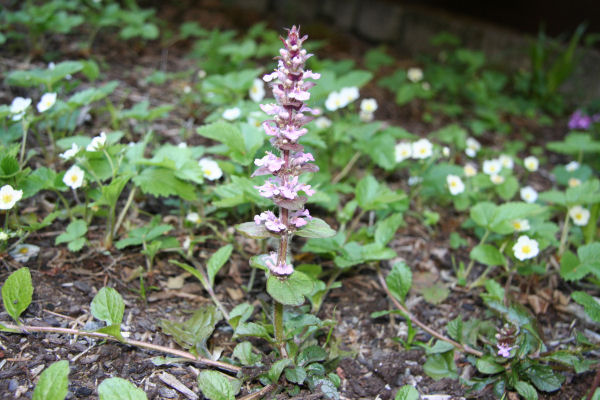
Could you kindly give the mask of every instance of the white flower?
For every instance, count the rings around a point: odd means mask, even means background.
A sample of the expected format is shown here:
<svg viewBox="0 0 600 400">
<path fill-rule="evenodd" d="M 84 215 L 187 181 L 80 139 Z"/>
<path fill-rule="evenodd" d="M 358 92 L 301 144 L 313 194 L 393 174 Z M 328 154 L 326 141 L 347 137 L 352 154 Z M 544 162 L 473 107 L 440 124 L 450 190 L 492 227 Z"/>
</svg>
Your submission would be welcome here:
<svg viewBox="0 0 600 400">
<path fill-rule="evenodd" d="M 505 179 L 502 175 L 494 174 L 495 175 L 490 175 L 490 179 L 492 182 L 493 183 L 497 185 L 504 183 Z"/>
<path fill-rule="evenodd" d="M 361 111 L 365 112 L 366 113 L 373 113 L 378 109 L 378 105 L 376 100 L 372 98 L 368 98 L 370 99 L 363 99 L 361 102 L 360 107 Z"/>
<path fill-rule="evenodd" d="M 34 245 L 26 244 L 19 244 L 9 253 L 15 261 L 22 263 L 26 262 L 33 257 L 37 256 L 40 250 L 40 247 Z"/>
<path fill-rule="evenodd" d="M 449 190 L 452 195 L 456 195 L 461 193 L 464 192 L 465 186 L 460 177 L 459 177 L 455 175 L 447 175 L 446 180 Z"/>
<path fill-rule="evenodd" d="M 241 116 L 241 112 L 240 108 L 236 107 L 232 108 L 230 108 L 225 110 L 222 114 L 222 117 L 227 120 L 232 121 L 237 119 Z"/>
<path fill-rule="evenodd" d="M 570 161 L 565 167 L 565 169 L 569 172 L 573 172 L 577 170 L 580 166 L 580 164 L 576 161 Z"/>
<path fill-rule="evenodd" d="M 85 173 L 82 169 L 75 165 L 68 169 L 63 178 L 63 182 L 69 187 L 73 189 L 77 189 L 82 186 Z"/>
<path fill-rule="evenodd" d="M 474 157 L 481 148 L 481 144 L 475 139 L 471 137 L 470 137 L 466 139 L 466 147 L 465 152 L 470 158 Z"/>
<path fill-rule="evenodd" d="M 187 94 L 191 93 L 192 89 L 189 85 L 185 85 L 183 88 L 184 95 L 185 94 Z"/>
<path fill-rule="evenodd" d="M 10 113 L 13 114 L 12 119 L 13 121 L 17 121 L 22 119 L 24 115 L 26 110 L 30 105 L 32 101 L 30 98 L 17 97 L 13 99 L 13 100 L 10 106 Z"/>
<path fill-rule="evenodd" d="M 529 156 L 524 159 L 524 165 L 527 170 L 531 172 L 537 171 L 537 170 L 539 166 L 539 161 L 536 157 L 532 156 Z"/>
<path fill-rule="evenodd" d="M 537 241 L 528 237 L 529 236 L 524 235 L 519 237 L 517 241 L 514 245 L 512 249 L 516 258 L 521 261 L 532 258 L 538 255 L 539 251 L 539 246 Z"/>
<path fill-rule="evenodd" d="M 527 186 L 520 189 L 520 195 L 522 200 L 528 203 L 534 203 L 537 199 L 538 195 L 537 191 L 530 186 Z"/>
<path fill-rule="evenodd" d="M 574 224 L 580 226 L 584 226 L 588 224 L 590 217 L 590 211 L 587 209 L 579 205 L 576 205 L 569 209 L 569 215 L 572 219 Z"/>
<path fill-rule="evenodd" d="M 42 113 L 46 111 L 52 107 L 55 103 L 57 98 L 57 93 L 45 93 L 41 98 L 38 104 L 37 103 L 37 108 L 38 112 Z"/>
<path fill-rule="evenodd" d="M 345 107 L 347 104 L 342 97 L 339 92 L 330 92 L 326 100 L 325 105 L 326 109 L 330 111 L 335 111 L 338 109 Z"/>
<path fill-rule="evenodd" d="M 575 187 L 580 185 L 581 184 L 581 180 L 573 177 L 568 180 L 568 186 L 571 187 Z"/>
<path fill-rule="evenodd" d="M 364 112 L 365 111 L 360 111 L 359 113 L 359 117 L 360 121 L 365 122 L 369 122 L 373 121 L 374 117 L 374 113 Z"/>
<path fill-rule="evenodd" d="M 466 177 L 472 177 L 476 175 L 477 173 L 477 169 L 475 165 L 471 163 L 467 163 L 463 168 L 464 172 Z"/>
<path fill-rule="evenodd" d="M 50 70 L 54 70 L 55 68 L 55 63 L 53 62 L 49 62 L 48 65 L 47 69 L 48 68 Z"/>
<path fill-rule="evenodd" d="M 401 162 L 411 157 L 412 153 L 412 147 L 410 143 L 406 142 L 400 142 L 402 143 L 398 143 L 395 147 L 395 156 L 396 162 Z"/>
<path fill-rule="evenodd" d="M 254 79 L 253 83 L 250 89 L 249 90 L 249 97 L 255 102 L 259 102 L 264 98 L 265 94 L 265 90 L 263 81 L 264 80 L 256 78 L 258 79 Z"/>
<path fill-rule="evenodd" d="M 442 149 L 442 155 L 445 157 L 449 157 L 450 155 L 450 148 L 446 146 L 445 145 Z"/>
<path fill-rule="evenodd" d="M 184 149 L 188 147 L 187 143 L 185 142 L 181 142 L 176 146 L 179 148 L 180 148 Z"/>
<path fill-rule="evenodd" d="M 201 69 L 197 73 L 197 77 L 200 79 L 202 79 L 206 77 L 207 76 L 207 72 L 206 71 Z"/>
<path fill-rule="evenodd" d="M 199 164 L 202 169 L 204 177 L 212 181 L 217 180 L 222 177 L 223 174 L 221 169 L 218 164 L 214 160 L 206 158 L 202 158 L 204 159 L 199 160 Z"/>
<path fill-rule="evenodd" d="M 201 219 L 198 213 L 196 212 L 191 212 L 187 214 L 186 219 L 188 221 L 195 224 L 199 224 L 201 221 Z"/>
<path fill-rule="evenodd" d="M 22 190 L 16 190 L 10 185 L 4 185 L 0 190 L 0 210 L 7 210 L 13 208 L 17 201 L 18 201 L 22 198 L 23 192 Z"/>
<path fill-rule="evenodd" d="M 9 235 L 5 232 L 4 231 L 0 231 L 0 242 L 1 242 L 5 241 L 9 239 Z"/>
<path fill-rule="evenodd" d="M 191 244 L 191 240 L 190 236 L 186 236 L 182 245 L 183 249 L 188 250 L 190 248 Z"/>
<path fill-rule="evenodd" d="M 99 151 L 100 150 L 105 146 L 107 137 L 106 138 L 106 133 L 102 131 L 99 135 L 93 138 L 92 139 L 91 143 L 87 145 L 86 150 L 86 151 L 91 152 Z"/>
<path fill-rule="evenodd" d="M 359 91 L 357 87 L 345 87 L 340 90 L 340 95 L 341 97 L 345 103 L 345 105 L 352 103 L 354 101 L 359 98 Z"/>
<path fill-rule="evenodd" d="M 322 116 L 320 117 L 319 117 L 314 120 L 315 126 L 319 129 L 325 129 L 331 126 L 332 125 L 332 121 L 326 117 Z"/>
<path fill-rule="evenodd" d="M 81 149 L 77 144 L 73 143 L 72 144 L 71 148 L 60 154 L 59 153 L 59 157 L 65 160 L 69 160 L 75 156 Z"/>
<path fill-rule="evenodd" d="M 512 157 L 508 156 L 510 155 L 503 154 L 499 156 L 498 160 L 500 161 L 502 168 L 504 168 L 512 170 L 514 166 L 514 163 Z"/>
<path fill-rule="evenodd" d="M 427 158 L 431 156 L 433 151 L 433 147 L 432 143 L 428 140 L 423 138 L 424 139 L 420 139 L 412 144 L 412 157 L 416 159 L 423 159 Z"/>
<path fill-rule="evenodd" d="M 526 231 L 530 229 L 530 225 L 528 220 L 526 219 L 518 219 L 512 221 L 512 225 L 516 233 L 517 232 L 521 232 Z"/>
<path fill-rule="evenodd" d="M 420 68 L 414 67 L 413 68 L 409 68 L 407 72 L 407 77 L 411 82 L 416 83 L 422 80 L 423 78 L 423 72 Z"/>
<path fill-rule="evenodd" d="M 496 159 L 491 159 L 493 160 L 486 160 L 483 162 L 483 166 L 482 168 L 484 173 L 488 175 L 497 175 L 500 171 L 502 167 L 500 161 Z"/>
</svg>

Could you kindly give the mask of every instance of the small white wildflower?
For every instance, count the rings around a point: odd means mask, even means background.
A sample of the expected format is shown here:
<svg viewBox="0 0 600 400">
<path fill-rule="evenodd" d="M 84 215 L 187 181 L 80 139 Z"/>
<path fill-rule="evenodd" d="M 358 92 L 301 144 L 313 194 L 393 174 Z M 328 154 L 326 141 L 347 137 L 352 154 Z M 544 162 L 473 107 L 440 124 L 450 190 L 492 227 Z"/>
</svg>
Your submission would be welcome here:
<svg viewBox="0 0 600 400">
<path fill-rule="evenodd" d="M 41 98 L 38 104 L 37 103 L 37 108 L 38 112 L 42 113 L 46 111 L 51 108 L 55 104 L 57 97 L 57 93 L 45 93 Z"/>
<path fill-rule="evenodd" d="M 450 192 L 453 195 L 457 195 L 463 192 L 464 192 L 465 186 L 460 177 L 451 174 L 446 177 L 446 181 Z"/>
<path fill-rule="evenodd" d="M 407 79 L 414 83 L 420 82 L 423 78 L 423 72 L 420 68 L 414 67 L 413 68 L 409 68 L 407 72 Z"/>
<path fill-rule="evenodd" d="M 200 79 L 202 79 L 206 77 L 207 76 L 207 72 L 206 71 L 201 69 L 197 73 L 197 77 Z"/>
<path fill-rule="evenodd" d="M 183 243 L 182 244 L 183 249 L 188 251 L 191 245 L 191 238 L 188 236 L 186 236 Z"/>
<path fill-rule="evenodd" d="M 505 179 L 502 175 L 494 174 L 495 175 L 490 175 L 490 180 L 496 185 L 498 185 L 504 183 Z"/>
<path fill-rule="evenodd" d="M 16 97 L 11 103 L 9 111 L 12 115 L 12 121 L 18 121 L 22 119 L 27 109 L 31 104 L 32 100 L 30 98 Z"/>
<path fill-rule="evenodd" d="M 204 177 L 212 181 L 217 180 L 222 177 L 223 173 L 216 161 L 206 158 L 202 158 L 204 159 L 199 160 L 199 164 L 202 169 Z"/>
<path fill-rule="evenodd" d="M 329 111 L 335 111 L 346 106 L 347 104 L 344 100 L 340 93 L 334 91 L 334 92 L 329 93 L 329 94 L 325 102 L 325 108 Z"/>
<path fill-rule="evenodd" d="M 360 106 L 360 110 L 366 113 L 373 113 L 378 109 L 378 105 L 376 100 L 372 98 L 368 98 L 370 99 L 363 99 L 361 102 Z"/>
<path fill-rule="evenodd" d="M 263 80 L 258 78 L 253 81 L 253 83 L 249 91 L 249 97 L 255 102 L 259 102 L 264 98 L 265 94 L 265 90 Z"/>
<path fill-rule="evenodd" d="M 569 172 L 573 172 L 577 170 L 580 166 L 580 164 L 576 161 L 570 161 L 565 167 L 565 169 Z"/>
<path fill-rule="evenodd" d="M 9 235 L 5 232 L 4 231 L 0 231 L 0 242 L 1 242 L 5 241 L 9 239 Z"/>
<path fill-rule="evenodd" d="M 237 119 L 241 116 L 241 112 L 240 108 L 236 107 L 231 108 L 227 109 L 222 113 L 222 117 L 227 120 L 232 121 Z"/>
<path fill-rule="evenodd" d="M 86 150 L 86 151 L 91 152 L 99 151 L 105 146 L 107 137 L 106 138 L 106 134 L 103 130 L 99 135 L 93 138 L 92 139 L 91 143 L 87 145 Z"/>
<path fill-rule="evenodd" d="M 445 157 L 449 157 L 450 155 L 450 148 L 446 146 L 445 145 L 442 149 L 442 155 Z"/>
<path fill-rule="evenodd" d="M 500 161 L 496 159 L 491 159 L 493 160 L 484 160 L 482 168 L 484 173 L 488 175 L 497 175 L 500 171 L 502 167 Z"/>
<path fill-rule="evenodd" d="M 10 185 L 4 185 L 0 190 L 0 210 L 7 210 L 13 208 L 17 201 L 18 201 L 22 198 L 23 192 L 22 190 L 16 190 Z"/>
<path fill-rule="evenodd" d="M 63 178 L 63 182 L 69 187 L 73 189 L 77 189 L 81 187 L 83 183 L 85 173 L 82 169 L 75 165 L 68 169 Z"/>
<path fill-rule="evenodd" d="M 515 257 L 521 261 L 535 257 L 539 254 L 539 246 L 536 240 L 532 239 L 525 235 L 518 237 L 517 242 L 513 245 L 513 250 Z"/>
<path fill-rule="evenodd" d="M 466 177 L 472 177 L 476 175 L 477 173 L 477 169 L 475 165 L 471 163 L 467 163 L 463 168 L 463 170 L 465 174 Z"/>
<path fill-rule="evenodd" d="M 504 154 L 503 154 L 499 156 L 498 160 L 500 161 L 502 168 L 513 170 L 514 164 L 512 157 L 508 155 Z"/>
<path fill-rule="evenodd" d="M 584 226 L 588 224 L 590 217 L 590 211 L 587 209 L 579 205 L 576 205 L 569 209 L 569 215 L 572 219 L 574 224 L 578 226 Z"/>
<path fill-rule="evenodd" d="M 349 104 L 358 99 L 360 95 L 357 87 L 346 87 L 341 89 L 339 94 L 345 103 L 345 105 Z"/>
<path fill-rule="evenodd" d="M 518 219 L 512 221 L 512 225 L 516 233 L 517 232 L 521 232 L 526 231 L 530 229 L 530 225 L 528 220 L 526 219 Z"/>
<path fill-rule="evenodd" d="M 54 70 L 55 68 L 55 63 L 53 62 L 49 62 L 48 65 L 47 69 L 48 68 L 50 70 Z"/>
<path fill-rule="evenodd" d="M 431 142 L 427 139 L 422 138 L 424 139 L 420 139 L 412 144 L 412 157 L 416 159 L 425 159 L 431 156 L 433 152 L 433 146 Z"/>
<path fill-rule="evenodd" d="M 188 221 L 195 224 L 199 224 L 201 221 L 201 219 L 198 213 L 196 212 L 191 212 L 187 214 L 186 219 Z"/>
<path fill-rule="evenodd" d="M 185 85 L 183 88 L 183 90 L 184 94 L 188 94 L 192 92 L 192 88 L 188 85 Z"/>
<path fill-rule="evenodd" d="M 395 156 L 396 162 L 401 162 L 411 157 L 412 153 L 412 147 L 410 143 L 406 142 L 402 142 L 395 145 Z"/>
<path fill-rule="evenodd" d="M 181 142 L 176 146 L 179 148 L 180 148 L 184 149 L 188 147 L 187 143 L 185 142 Z"/>
<path fill-rule="evenodd" d="M 19 244 L 9 253 L 15 261 L 22 263 L 26 262 L 32 258 L 37 256 L 40 250 L 40 247 L 34 245 L 26 244 Z"/>
<path fill-rule="evenodd" d="M 527 186 L 520 189 L 520 195 L 522 200 L 528 203 L 534 203 L 537 199 L 538 195 L 537 191 L 530 186 Z"/>
<path fill-rule="evenodd" d="M 322 116 L 320 117 L 319 117 L 314 120 L 315 126 L 319 129 L 325 129 L 331 126 L 332 125 L 332 121 L 326 117 Z"/>
<path fill-rule="evenodd" d="M 532 156 L 529 156 L 524 159 L 524 166 L 528 171 L 533 172 L 537 171 L 537 170 L 539 166 L 539 161 L 536 157 Z"/>
<path fill-rule="evenodd" d="M 77 155 L 77 154 L 81 149 L 76 143 L 72 143 L 72 144 L 71 148 L 60 154 L 59 153 L 59 157 L 65 160 L 69 160 Z"/>
<path fill-rule="evenodd" d="M 580 185 L 581 184 L 581 180 L 573 177 L 568 180 L 568 186 L 571 187 L 575 187 Z"/>
<path fill-rule="evenodd" d="M 475 139 L 471 137 L 470 137 L 466 139 L 466 147 L 465 152 L 469 157 L 473 158 L 481 148 L 481 144 Z"/>
</svg>

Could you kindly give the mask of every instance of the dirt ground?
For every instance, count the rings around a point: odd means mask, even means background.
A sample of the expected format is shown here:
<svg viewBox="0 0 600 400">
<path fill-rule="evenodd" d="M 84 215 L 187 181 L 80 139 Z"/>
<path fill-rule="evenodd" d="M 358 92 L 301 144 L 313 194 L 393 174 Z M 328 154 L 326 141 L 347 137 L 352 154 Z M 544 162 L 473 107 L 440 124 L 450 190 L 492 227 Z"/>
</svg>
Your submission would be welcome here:
<svg viewBox="0 0 600 400">
<path fill-rule="evenodd" d="M 113 287 L 123 295 L 126 304 L 124 325 L 131 338 L 166 346 L 178 346 L 157 327 L 160 318 L 180 320 L 200 306 L 210 303 L 210 297 L 192 277 L 187 278 L 181 289 L 168 289 L 169 279 L 181 275 L 182 271 L 168 262 L 169 254 L 159 255 L 155 273 L 146 284 L 158 288 L 149 292 L 146 304 L 137 292 L 139 281 L 126 282 L 131 271 L 144 263 L 144 258 L 136 248 L 122 252 L 114 250 L 107 254 L 93 248 L 74 255 L 63 247 L 54 245 L 54 238 L 65 228 L 56 224 L 30 236 L 26 241 L 41 247 L 40 256 L 28 263 L 35 288 L 33 302 L 22 317 L 27 324 L 82 328 L 91 321 L 89 305 L 97 290 L 106 285 Z M 391 399 L 400 385 L 415 384 L 421 394 L 449 395 L 445 399 L 477 398 L 494 399 L 491 390 L 469 395 L 457 380 L 435 381 L 425 375 L 422 367 L 425 361 L 424 351 L 406 350 L 393 338 L 405 336 L 406 324 L 400 319 L 387 317 L 371 318 L 371 312 L 394 308 L 379 285 L 373 268 L 364 265 L 341 277 L 342 287 L 330 293 L 318 316 L 337 320 L 334 337 L 349 356 L 341 361 L 337 371 L 342 380 L 341 392 L 344 399 Z M 196 393 L 200 393 L 196 382 L 199 366 L 184 364 L 157 367 L 150 360 L 161 354 L 116 343 L 55 334 L 2 334 L 0 338 L 0 399 L 30 399 L 32 389 L 43 367 L 58 359 L 69 359 L 71 368 L 68 399 L 96 399 L 96 386 L 106 378 L 116 376 L 129 380 L 145 391 L 150 399 L 187 399 L 184 395 L 163 382 L 164 374 L 170 374 Z M 476 290 L 469 293 L 449 284 L 452 273 L 449 233 L 457 229 L 462 221 L 450 209 L 436 209 L 445 223 L 429 230 L 409 217 L 391 245 L 413 271 L 415 286 L 407 299 L 412 311 L 425 323 L 441 331 L 447 322 L 459 315 L 466 319 L 483 316 L 484 307 Z M 184 59 L 185 44 L 166 53 L 157 46 L 127 48 L 101 35 L 94 50 L 109 65 L 107 80 L 117 78 L 122 81 L 116 96 L 125 96 L 125 106 L 148 97 L 152 105 L 176 101 L 180 88 L 175 81 L 168 89 L 146 85 L 141 82 L 153 69 L 164 67 L 168 71 L 181 71 L 194 67 L 194 62 Z M 246 293 L 239 287 L 248 282 L 251 270 L 246 260 L 235 255 L 218 277 L 216 286 L 219 299 L 229 308 L 244 301 L 257 302 L 264 295 L 264 281 L 258 278 L 251 293 Z M 421 135 L 446 122 L 437 120 L 433 126 L 421 123 L 419 107 L 397 109 L 389 95 L 371 84 L 363 90 L 363 95 L 376 97 L 381 105 L 377 117 Z M 567 337 L 576 316 L 556 310 L 551 306 L 538 317 L 546 339 L 550 342 Z M 541 399 L 580 399 L 592 383 L 594 374 L 589 372 L 577 375 L 566 373 L 567 381 L 557 393 L 540 395 Z M 332 45 L 345 43 L 339 47 L 327 47 L 326 56 L 359 58 L 370 44 L 351 37 L 337 38 Z M 450 285 L 450 296 L 437 306 L 428 304 L 417 291 L 420 284 L 432 280 Z M 236 16 L 198 11 L 190 16 L 206 26 L 234 27 L 240 21 Z M 187 122 L 191 117 L 176 109 L 169 119 L 152 128 L 169 138 L 178 135 L 182 120 Z M 210 345 L 223 348 L 224 354 L 230 354 L 235 344 L 226 323 L 218 326 Z M 21 265 L 4 253 L 0 260 L 0 282 Z M 529 126 L 533 134 L 550 138 L 562 135 L 563 129 Z M 19 65 L 19 60 L 8 57 L 0 51 L 0 65 L 2 73 Z M 460 374 L 466 377 L 474 373 L 464 357 L 456 359 Z M 104 227 L 90 227 L 90 241 L 99 240 Z M 558 282 L 538 282 L 541 288 L 562 289 Z M 177 12 L 165 9 L 158 14 L 164 18 L 177 18 Z M 2 87 L 1 100 L 6 104 L 14 94 Z M 458 261 L 469 259 L 465 249 L 453 252 Z M 536 177 L 542 185 L 548 185 L 547 175 L 542 171 Z M 41 205 L 31 202 L 26 206 L 41 212 Z M 201 144 L 202 138 L 193 135 L 189 143 Z M 428 341 L 428 335 L 419 332 L 417 340 Z M 7 313 L 1 312 L 0 320 L 9 320 Z M 494 138 L 484 138 L 483 142 L 494 143 Z M 384 272 L 389 271 L 389 264 L 383 264 Z M 399 182 L 407 177 L 394 176 Z M 193 127 L 202 121 L 192 120 Z"/>
</svg>

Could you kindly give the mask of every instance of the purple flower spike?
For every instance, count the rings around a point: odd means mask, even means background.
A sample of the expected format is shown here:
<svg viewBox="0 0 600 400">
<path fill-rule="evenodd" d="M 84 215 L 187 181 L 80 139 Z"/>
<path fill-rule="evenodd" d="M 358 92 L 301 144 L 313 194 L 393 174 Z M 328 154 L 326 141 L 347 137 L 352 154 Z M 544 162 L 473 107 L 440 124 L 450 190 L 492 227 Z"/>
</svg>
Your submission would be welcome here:
<svg viewBox="0 0 600 400">
<path fill-rule="evenodd" d="M 265 263 L 269 269 L 271 273 L 277 276 L 290 276 L 293 272 L 293 266 L 289 264 L 285 263 L 277 263 L 277 253 L 272 252 L 268 257 Z"/>
<path fill-rule="evenodd" d="M 512 347 L 507 344 L 499 343 L 497 344 L 498 350 L 498 355 L 503 357 L 505 358 L 509 358 L 510 356 L 510 352 L 512 349 Z"/>
<path fill-rule="evenodd" d="M 569 129 L 577 130 L 588 130 L 593 122 L 591 117 L 585 114 L 580 110 L 576 110 L 572 115 L 569 121 L 568 125 Z"/>
</svg>

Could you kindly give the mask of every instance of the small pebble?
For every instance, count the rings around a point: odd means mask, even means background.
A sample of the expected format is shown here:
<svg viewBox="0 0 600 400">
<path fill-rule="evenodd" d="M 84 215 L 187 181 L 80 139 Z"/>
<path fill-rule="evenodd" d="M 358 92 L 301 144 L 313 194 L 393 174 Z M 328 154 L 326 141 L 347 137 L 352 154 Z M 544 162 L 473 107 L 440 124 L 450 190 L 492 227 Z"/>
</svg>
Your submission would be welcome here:
<svg viewBox="0 0 600 400">
<path fill-rule="evenodd" d="M 158 390 L 161 398 L 169 398 L 169 399 L 178 397 L 177 396 L 177 392 L 174 390 L 168 388 L 162 387 Z"/>
<path fill-rule="evenodd" d="M 8 389 L 11 393 L 12 392 L 16 391 L 19 385 L 18 386 L 18 381 L 15 379 L 11 379 L 8 384 Z"/>
<path fill-rule="evenodd" d="M 80 387 L 76 389 L 75 394 L 78 397 L 85 397 L 90 396 L 93 392 L 93 390 L 89 388 L 85 387 Z"/>
</svg>

